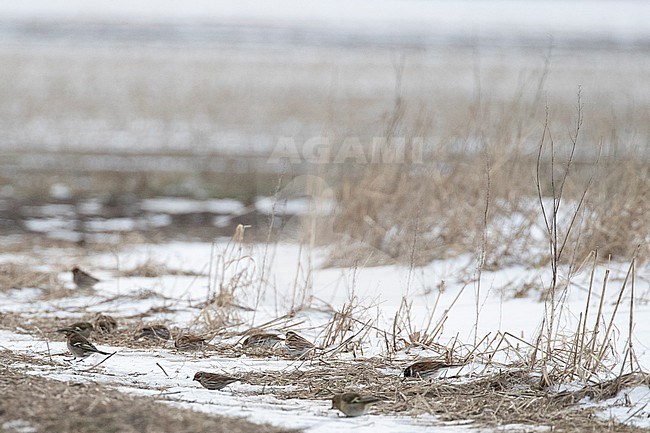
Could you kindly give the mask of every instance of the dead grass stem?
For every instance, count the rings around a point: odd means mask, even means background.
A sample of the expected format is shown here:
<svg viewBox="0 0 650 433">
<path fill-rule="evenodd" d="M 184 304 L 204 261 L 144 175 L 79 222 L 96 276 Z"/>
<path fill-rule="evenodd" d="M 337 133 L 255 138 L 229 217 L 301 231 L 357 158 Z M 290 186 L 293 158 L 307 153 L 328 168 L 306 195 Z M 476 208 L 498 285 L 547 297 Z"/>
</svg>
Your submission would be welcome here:
<svg viewBox="0 0 650 433">
<path fill-rule="evenodd" d="M 23 264 L 13 263 L 9 262 L 0 264 L 0 291 L 4 291 L 12 289 L 32 288 L 51 289 L 61 288 L 62 286 L 57 277 L 57 273 L 53 272 L 36 271 Z"/>
</svg>

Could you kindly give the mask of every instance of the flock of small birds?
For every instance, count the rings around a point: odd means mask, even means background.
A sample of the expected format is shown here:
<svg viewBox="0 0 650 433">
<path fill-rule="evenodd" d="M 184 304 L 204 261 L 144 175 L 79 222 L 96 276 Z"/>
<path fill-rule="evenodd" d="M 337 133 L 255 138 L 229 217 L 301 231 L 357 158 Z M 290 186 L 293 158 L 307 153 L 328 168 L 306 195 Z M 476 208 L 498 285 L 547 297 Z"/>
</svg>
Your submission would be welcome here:
<svg viewBox="0 0 650 433">
<path fill-rule="evenodd" d="M 103 334 L 113 333 L 117 328 L 117 321 L 111 316 L 98 314 L 92 322 L 78 322 L 57 330 L 66 335 L 68 349 L 74 358 L 85 358 L 93 354 L 109 355 L 113 354 L 99 350 L 89 339 L 93 331 Z M 322 349 L 294 331 L 287 331 L 284 338 L 274 333 L 257 333 L 250 335 L 242 341 L 242 347 L 260 349 L 274 349 L 283 342 L 287 353 L 293 357 L 303 357 Z M 369 406 L 382 400 L 377 397 L 359 394 L 355 392 L 346 392 L 333 395 L 331 409 L 337 409 L 349 418 L 364 415 Z M 434 378 L 450 368 L 463 366 L 465 364 L 453 364 L 438 360 L 423 360 L 414 363 L 404 369 L 402 374 L 406 378 L 419 378 L 423 379 Z M 219 390 L 241 379 L 213 372 L 197 371 L 192 379 L 208 390 Z M 180 335 L 174 341 L 174 348 L 183 351 L 194 351 L 208 349 L 215 346 L 209 345 L 207 337 L 196 335 Z M 158 339 L 168 341 L 173 335 L 165 325 L 149 325 L 141 328 L 138 338 Z M 92 289 L 100 280 L 74 266 L 72 270 L 74 284 L 81 289 Z"/>
</svg>

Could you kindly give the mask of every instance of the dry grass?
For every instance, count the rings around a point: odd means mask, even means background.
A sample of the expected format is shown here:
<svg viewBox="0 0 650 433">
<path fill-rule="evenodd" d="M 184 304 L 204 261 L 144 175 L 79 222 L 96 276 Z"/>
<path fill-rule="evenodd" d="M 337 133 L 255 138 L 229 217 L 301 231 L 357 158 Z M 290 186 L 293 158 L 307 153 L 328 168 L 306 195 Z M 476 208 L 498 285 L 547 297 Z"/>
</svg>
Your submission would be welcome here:
<svg viewBox="0 0 650 433">
<path fill-rule="evenodd" d="M 148 259 L 148 260 L 130 269 L 120 272 L 120 275 L 124 277 L 136 277 L 155 278 L 168 275 L 197 276 L 201 274 L 195 272 L 169 268 L 167 265 L 158 262 L 152 259 Z"/>
<path fill-rule="evenodd" d="M 590 431 L 595 432 L 635 432 L 643 429 L 596 418 L 593 413 L 598 409 L 585 409 L 578 406 L 577 402 L 586 397 L 596 401 L 612 397 L 624 388 L 641 384 L 650 385 L 648 376 L 640 374 L 630 374 L 575 391 L 555 392 L 540 385 L 540 377 L 526 369 L 507 367 L 462 380 L 449 378 L 430 381 L 417 379 L 402 379 L 398 369 L 406 366 L 391 364 L 385 360 L 372 358 L 353 361 L 325 361 L 312 363 L 308 369 L 263 373 L 246 373 L 243 378 L 248 383 L 264 386 L 266 390 L 281 398 L 329 400 L 334 393 L 345 391 L 355 391 L 380 397 L 384 400 L 377 405 L 373 413 L 421 415 L 425 413 L 437 416 L 440 421 L 471 421 L 474 425 L 492 427 L 521 423 L 523 430 L 528 426 L 551 426 L 553 431 L 570 432 Z M 392 368 L 396 374 L 386 374 Z"/>
<path fill-rule="evenodd" d="M 238 314 L 242 310 L 252 311 L 250 307 L 244 305 L 242 301 L 250 297 L 251 290 L 258 279 L 256 274 L 257 266 L 254 260 L 247 252 L 244 242 L 244 234 L 247 227 L 239 223 L 229 243 L 221 250 L 217 250 L 216 243 L 212 243 L 211 260 L 209 267 L 209 288 L 206 301 L 198 305 L 200 310 L 192 324 L 200 323 L 205 326 L 206 332 L 213 334 L 227 326 L 242 322 Z"/>
<path fill-rule="evenodd" d="M 650 221 L 642 216 L 650 213 L 650 167 L 647 146 L 631 137 L 627 142 L 619 140 L 624 131 L 640 131 L 645 129 L 636 116 L 599 121 L 605 114 L 602 107 L 583 102 L 586 98 L 578 86 L 563 99 L 544 100 L 539 96 L 546 91 L 549 64 L 529 75 L 509 101 L 493 97 L 494 91 L 478 87 L 473 100 L 464 100 L 465 116 L 460 115 L 455 128 L 442 135 L 433 126 L 437 112 L 428 105 L 415 103 L 406 95 L 399 70 L 393 106 L 384 111 L 384 137 L 388 137 L 388 149 L 400 149 L 399 138 L 405 138 L 405 161 L 398 164 L 333 164 L 323 169 L 323 176 L 332 181 L 340 206 L 332 220 L 335 236 L 328 234 L 324 241 L 337 243 L 330 256 L 329 265 L 423 264 L 461 254 L 481 254 L 482 269 L 497 269 L 511 264 L 542 265 L 551 261 L 546 242 L 539 239 L 538 232 L 547 230 L 537 194 L 545 201 L 559 198 L 562 203 L 556 214 L 561 226 L 568 228 L 571 217 L 575 219 L 562 265 L 572 264 L 599 247 L 611 261 L 626 260 L 640 244 L 639 261 L 650 259 Z M 421 161 L 411 161 L 409 156 L 421 137 L 425 139 Z M 573 106 L 566 103 L 569 96 L 574 98 Z"/>
<path fill-rule="evenodd" d="M 597 418 L 593 415 L 599 408 L 585 409 L 578 403 L 586 397 L 596 401 L 612 397 L 625 388 L 650 383 L 647 374 L 629 373 L 602 382 L 594 381 L 590 384 L 574 391 L 556 391 L 556 387 L 548 387 L 543 375 L 538 372 L 539 364 L 532 369 L 524 363 L 504 365 L 488 361 L 502 345 L 513 351 L 517 350 L 522 359 L 526 358 L 527 349 L 517 349 L 497 338 L 489 342 L 490 350 L 484 349 L 480 352 L 456 343 L 449 347 L 439 347 L 439 352 L 455 353 L 454 360 L 461 361 L 460 352 L 484 361 L 472 375 L 431 380 L 402 379 L 402 371 L 410 362 L 392 360 L 388 357 L 358 358 L 352 361 L 341 360 L 332 354 L 307 359 L 293 367 L 280 371 L 244 373 L 241 378 L 244 382 L 263 387 L 263 391 L 282 399 L 305 399 L 328 400 L 335 393 L 343 391 L 356 391 L 381 397 L 382 401 L 372 412 L 389 415 L 404 414 L 415 416 L 425 413 L 435 415 L 440 421 L 471 422 L 476 426 L 493 427 L 514 424 L 525 426 L 551 426 L 555 431 L 578 432 L 588 427 L 592 432 L 634 432 L 643 430 L 635 427 Z M 120 320 L 120 330 L 114 334 L 93 335 L 93 339 L 99 346 L 108 345 L 141 349 L 156 348 L 172 349 L 171 342 L 137 340 L 135 336 L 142 323 L 136 320 Z M 247 350 L 236 345 L 218 346 L 190 356 L 218 355 L 238 358 L 244 353 L 250 356 L 275 357 L 287 357 L 282 350 Z M 16 325 L 23 329 L 48 330 L 52 323 L 51 319 L 28 319 L 16 314 L 2 317 L 1 328 L 14 330 Z M 59 384 L 67 389 L 78 389 L 72 384 Z M 118 417 L 110 422 L 124 422 Z M 79 417 L 75 422 L 82 422 L 84 417 Z M 44 385 L 49 390 L 49 382 Z"/>
<path fill-rule="evenodd" d="M 376 413 L 417 415 L 425 413 L 435 415 L 442 421 L 471 422 L 479 426 L 494 427 L 515 424 L 526 426 L 551 426 L 555 431 L 578 432 L 588 427 L 593 432 L 617 431 L 622 432 L 637 432 L 638 428 L 594 417 L 597 408 L 585 409 L 578 403 L 586 397 L 596 401 L 614 396 L 622 389 L 639 384 L 649 384 L 646 374 L 635 371 L 631 373 L 615 373 L 604 351 L 611 345 L 610 327 L 616 312 L 609 318 L 599 311 L 594 325 L 581 329 L 574 335 L 553 334 L 548 346 L 541 337 L 531 344 L 506 333 L 483 337 L 474 345 L 464 344 L 454 339 L 446 345 L 438 343 L 440 325 L 445 319 L 445 315 L 419 331 L 410 324 L 410 305 L 405 301 L 391 332 L 377 328 L 373 321 L 364 321 L 368 307 L 361 308 L 352 296 L 351 301 L 332 313 L 332 319 L 323 339 L 329 347 L 312 355 L 285 371 L 244 373 L 241 378 L 245 382 L 263 387 L 263 391 L 281 398 L 328 399 L 337 392 L 354 390 L 379 396 L 384 400 L 375 407 Z M 402 378 L 402 369 L 411 362 L 392 360 L 395 351 L 427 348 L 450 362 L 463 363 L 474 361 L 477 368 L 472 375 L 431 381 Z M 172 349 L 172 342 L 140 340 L 135 337 L 143 324 L 142 317 L 118 318 L 119 330 L 111 334 L 93 335 L 92 340 L 99 344 L 142 349 L 155 348 Z M 22 329 L 46 338 L 64 338 L 52 331 L 73 320 L 58 321 L 48 318 L 18 314 L 6 314 L 1 317 L 0 326 L 6 329 Z M 219 344 L 220 338 L 231 338 L 238 334 L 221 330 L 218 334 L 216 345 L 188 356 L 213 356 L 239 357 L 244 353 L 251 356 L 290 358 L 283 350 L 247 350 L 236 344 Z M 386 336 L 387 356 L 364 359 L 361 344 L 368 332 L 377 332 Z M 291 328 L 292 315 L 288 315 L 258 327 L 255 331 L 272 328 Z M 589 383 L 579 390 L 558 392 L 553 384 L 572 383 Z M 497 355 L 520 360 L 506 365 L 493 361 Z M 357 359 L 351 361 L 340 360 L 338 355 L 345 351 L 353 353 Z M 612 379 L 600 381 L 601 372 Z M 632 278 L 634 269 L 632 264 L 629 271 Z M 624 281 L 620 292 L 627 288 Z M 598 329 L 600 322 L 606 329 Z"/>
<path fill-rule="evenodd" d="M 81 315 L 75 318 L 69 317 L 63 318 L 23 313 L 15 313 L 7 312 L 0 315 L 0 328 L 9 330 L 13 332 L 25 332 L 45 339 L 57 341 L 65 341 L 65 335 L 56 332 L 56 330 L 76 322 L 85 321 L 92 322 L 94 315 Z M 118 324 L 117 332 L 107 333 L 92 332 L 91 340 L 101 345 L 108 345 L 138 349 L 143 349 L 157 347 L 169 347 L 173 346 L 173 341 L 167 342 L 161 340 L 139 339 L 140 329 L 144 326 L 150 325 L 152 323 L 144 322 L 139 318 L 128 318 L 116 317 Z M 173 335 L 175 330 L 170 328 Z M 155 324 L 164 324 L 159 322 Z"/>
<path fill-rule="evenodd" d="M 61 288 L 61 284 L 58 279 L 56 272 L 50 272 L 36 271 L 22 264 L 14 263 L 4 263 L 0 265 L 0 291 L 4 291 L 12 289 L 30 288 L 53 289 Z"/>
<path fill-rule="evenodd" d="M 161 404 L 156 398 L 134 397 L 95 383 L 81 383 L 56 381 L 29 374 L 10 365 L 14 363 L 22 363 L 26 360 L 12 352 L 3 349 L 1 356 L 3 361 L 0 365 L 0 393 L 3 397 L 0 401 L 0 424 L 9 432 L 8 423 L 20 420 L 38 431 L 74 433 L 81 432 L 122 433 L 149 432 L 153 433 L 210 431 L 239 433 L 252 431 L 268 433 L 289 431 L 267 425 L 261 425 L 238 419 L 205 414 Z M 30 358 L 28 363 L 35 363 L 34 359 Z"/>
<path fill-rule="evenodd" d="M 640 256 L 641 260 L 648 260 L 650 224 L 650 219 L 646 217 L 650 212 L 650 164 L 634 159 L 632 155 L 627 155 L 633 159 L 618 161 L 604 161 L 599 171 L 587 203 L 586 216 L 578 255 L 584 257 L 586 252 L 598 249 L 602 257 L 616 259 L 633 256 L 637 245 L 641 245 Z"/>
<path fill-rule="evenodd" d="M 443 145 L 426 154 L 423 166 L 402 165 L 398 167 L 370 165 L 353 172 L 342 170 L 337 175 L 342 179 L 337 189 L 340 207 L 333 218 L 334 235 L 325 239 L 337 243 L 330 256 L 329 265 L 338 266 L 362 263 L 369 265 L 399 263 L 425 264 L 435 259 L 443 259 L 466 253 L 476 253 L 485 242 L 485 269 L 496 269 L 513 264 L 542 265 L 550 261 L 545 243 L 535 236 L 544 226 L 535 191 L 535 174 L 534 142 L 514 143 L 501 141 L 496 130 L 487 130 L 479 151 L 448 149 Z M 569 256 L 582 259 L 598 247 L 606 257 L 616 261 L 627 260 L 640 244 L 639 260 L 647 260 L 650 256 L 650 222 L 643 216 L 650 213 L 650 168 L 641 151 L 624 149 L 615 157 L 600 160 L 587 156 L 599 143 L 578 143 L 579 160 L 569 171 L 563 198 L 562 219 L 571 214 L 592 177 L 592 181 L 579 214 L 564 264 L 570 263 Z M 541 185 L 543 197 L 551 199 L 552 194 L 550 182 L 550 155 L 544 154 L 542 162 Z M 542 130 L 543 118 L 528 124 L 531 136 L 536 137 Z M 565 158 L 566 145 L 557 139 L 555 151 L 557 160 Z M 487 238 L 483 238 L 482 224 L 486 216 Z M 489 212 L 485 215 L 486 199 L 489 203 Z M 503 116 L 517 116 L 517 113 L 507 113 Z M 469 140 L 474 132 L 466 131 Z M 556 129 L 561 130 L 564 125 L 557 125 Z M 556 170 L 562 165 L 556 161 Z"/>
</svg>

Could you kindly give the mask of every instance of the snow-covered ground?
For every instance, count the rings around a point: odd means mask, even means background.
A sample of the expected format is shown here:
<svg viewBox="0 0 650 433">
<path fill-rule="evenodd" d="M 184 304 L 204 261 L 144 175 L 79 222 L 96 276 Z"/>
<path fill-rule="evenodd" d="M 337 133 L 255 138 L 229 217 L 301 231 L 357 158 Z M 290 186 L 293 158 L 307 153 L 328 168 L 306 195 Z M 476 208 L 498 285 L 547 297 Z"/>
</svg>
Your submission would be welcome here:
<svg viewBox="0 0 650 433">
<path fill-rule="evenodd" d="M 533 341 L 547 313 L 536 289 L 515 300 L 514 291 L 528 284 L 539 287 L 549 283 L 549 270 L 515 267 L 482 273 L 479 290 L 474 257 L 466 256 L 435 262 L 423 267 L 394 266 L 320 269 L 325 252 L 291 244 L 241 245 L 224 239 L 215 243 L 179 243 L 131 246 L 116 252 L 94 254 L 81 259 L 68 250 L 50 249 L 40 251 L 39 258 L 1 255 L 0 263 L 22 261 L 29 263 L 38 262 L 40 268 L 68 269 L 77 262 L 102 280 L 95 291 L 51 300 L 40 288 L 22 288 L 0 292 L 0 313 L 8 312 L 53 317 L 52 331 L 63 323 L 99 312 L 120 318 L 147 314 L 145 321 L 171 323 L 179 329 L 200 330 L 203 324 L 195 306 L 207 299 L 213 286 L 226 285 L 237 275 L 236 301 L 241 305 L 253 307 L 254 311 L 238 311 L 242 324 L 228 329 L 244 331 L 297 310 L 295 314 L 281 323 L 320 344 L 331 316 L 326 307 L 340 308 L 345 303 L 355 302 L 361 323 L 370 318 L 376 328 L 390 331 L 404 295 L 413 302 L 410 316 L 415 329 L 424 330 L 431 314 L 435 323 L 447 313 L 448 317 L 437 341 L 444 345 L 456 338 L 462 342 L 506 332 L 525 341 Z M 273 395 L 274 389 L 238 382 L 220 391 L 207 391 L 191 380 L 194 373 L 202 369 L 236 375 L 248 372 L 308 370 L 311 362 L 280 357 L 208 356 L 175 352 L 171 342 L 156 349 L 134 349 L 99 345 L 100 349 L 118 352 L 97 368 L 83 371 L 102 360 L 97 354 L 82 362 L 69 364 L 56 354 L 66 353 L 65 343 L 53 335 L 48 343 L 41 335 L 23 333 L 31 328 L 27 323 L 24 329 L 0 331 L 1 344 L 9 350 L 44 359 L 52 355 L 55 361 L 45 366 L 30 366 L 32 373 L 66 381 L 95 381 L 109 384 L 124 392 L 157 396 L 172 404 L 224 415 L 243 416 L 253 421 L 304 429 L 309 432 L 332 432 L 354 428 L 357 432 L 469 431 L 468 426 L 446 425 L 432 416 L 409 416 L 367 415 L 353 419 L 341 419 L 326 400 L 280 399 Z M 650 367 L 650 322 L 644 319 L 650 314 L 650 282 L 647 264 L 636 269 L 633 344 L 641 366 Z M 584 401 L 585 407 L 595 404 L 602 408 L 602 416 L 640 425 L 648 424 L 650 389 L 638 386 L 604 402 Z M 591 268 L 587 265 L 573 277 L 557 315 L 557 336 L 570 335 L 584 309 Z M 610 272 L 602 320 L 610 321 L 628 265 L 612 263 L 596 268 L 595 279 L 601 285 L 607 268 Z M 611 342 L 621 354 L 628 343 L 629 281 L 615 318 Z M 119 276 L 121 272 L 152 261 L 174 270 L 198 275 L 163 275 L 153 278 Z M 380 332 L 368 332 L 363 343 L 363 356 L 370 358 L 386 355 L 386 346 Z M 411 348 L 391 354 L 395 360 L 405 363 L 429 352 Z M 479 375 L 484 367 L 478 360 L 461 369 L 462 375 Z M 241 336 L 215 336 L 213 344 L 235 344 Z M 592 294 L 590 313 L 592 320 L 599 305 L 599 290 Z M 62 271 L 58 278 L 72 288 L 71 275 Z M 506 351 L 496 359 L 504 363 L 514 362 Z M 615 356 L 607 361 L 609 368 L 623 361 Z M 402 374 L 398 368 L 385 374 Z M 350 355 L 340 354 L 334 357 L 345 359 Z"/>
</svg>

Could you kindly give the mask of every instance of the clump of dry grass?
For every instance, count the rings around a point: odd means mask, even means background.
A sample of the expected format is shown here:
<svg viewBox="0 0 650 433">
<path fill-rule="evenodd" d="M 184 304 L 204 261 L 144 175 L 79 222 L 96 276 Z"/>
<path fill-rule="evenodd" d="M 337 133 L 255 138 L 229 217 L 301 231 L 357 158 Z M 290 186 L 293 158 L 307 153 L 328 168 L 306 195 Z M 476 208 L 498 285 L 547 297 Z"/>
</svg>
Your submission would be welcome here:
<svg viewBox="0 0 650 433">
<path fill-rule="evenodd" d="M 236 229 L 231 241 L 226 245 L 223 251 L 215 251 L 216 247 L 213 243 L 209 272 L 209 288 L 206 301 L 199 305 L 200 311 L 192 323 L 202 322 L 205 326 L 207 333 L 213 333 L 227 326 L 240 323 L 239 310 L 252 310 L 241 303 L 246 298 L 246 290 L 252 288 L 257 280 L 256 264 L 252 257 L 244 251 L 244 234 L 246 226 L 239 224 Z"/>
<path fill-rule="evenodd" d="M 56 316 L 49 316 L 24 313 L 3 313 L 0 317 L 0 328 L 10 330 L 14 332 L 26 332 L 39 337 L 59 341 L 65 341 L 65 336 L 55 331 L 73 323 L 84 321 L 91 322 L 94 316 L 88 315 L 61 318 Z M 141 328 L 148 325 L 139 318 L 116 317 L 118 326 L 116 331 L 108 333 L 102 333 L 94 331 L 91 334 L 91 340 L 99 344 L 118 347 L 143 348 L 164 347 L 173 344 L 160 339 L 153 339 L 139 338 Z M 173 335 L 177 332 L 170 323 L 170 329 Z M 156 324 L 165 324 L 157 320 Z"/>
<path fill-rule="evenodd" d="M 481 224 L 483 220 L 487 188 L 486 165 L 485 156 L 467 156 L 439 151 L 427 156 L 423 167 L 409 165 L 396 169 L 380 165 L 364 167 L 353 180 L 348 175 L 340 189 L 339 207 L 333 222 L 334 232 L 339 234 L 339 242 L 330 255 L 330 265 L 351 264 L 351 260 L 362 261 L 368 265 L 402 263 L 426 264 L 434 259 L 445 259 L 476 250 L 482 239 Z M 532 242 L 528 232 L 537 215 L 531 210 L 521 185 L 510 182 L 510 176 L 526 177 L 526 172 L 534 167 L 534 161 L 507 161 L 516 150 L 501 145 L 489 152 L 505 155 L 498 163 L 493 161 L 490 168 L 491 196 L 491 212 L 488 216 L 488 229 L 491 235 L 488 241 L 488 267 L 497 267 L 520 259 L 518 255 Z"/>
<path fill-rule="evenodd" d="M 239 419 L 204 414 L 197 412 L 161 404 L 153 398 L 135 397 L 95 383 L 73 383 L 46 379 L 15 368 L 4 369 L 0 379 L 0 393 L 3 397 L 0 401 L 0 423 L 7 425 L 18 420 L 22 420 L 36 431 L 77 432 L 85 431 L 133 433 L 137 432 L 176 433 L 203 431 L 236 433 L 253 431 L 265 433 L 274 433 L 286 430 L 266 425 L 255 424 Z M 24 359 L 19 355 L 4 349 L 1 353 L 2 359 L 12 364 L 35 364 L 39 362 L 34 358 Z"/>
<path fill-rule="evenodd" d="M 122 271 L 121 270 L 120 275 L 126 277 L 137 277 L 154 278 L 166 275 L 197 276 L 202 275 L 195 272 L 176 269 L 173 269 L 166 265 L 158 262 L 152 259 L 149 259 L 144 262 L 128 270 Z"/>
<path fill-rule="evenodd" d="M 602 257 L 618 260 L 629 257 L 634 253 L 637 246 L 641 246 L 638 258 L 643 261 L 650 259 L 650 219 L 646 216 L 650 214 L 650 164 L 632 159 L 606 160 L 602 163 L 602 168 L 598 173 L 586 204 L 586 214 L 577 255 L 584 257 L 590 251 L 598 249 Z"/>
<path fill-rule="evenodd" d="M 525 370 L 507 369 L 465 383 L 441 382 L 417 386 L 396 394 L 400 397 L 386 409 L 397 411 L 401 409 L 434 414 L 444 421 L 456 421 L 471 420 L 481 425 L 494 426 L 514 424 L 522 424 L 530 426 L 551 426 L 554 431 L 612 431 L 612 421 L 598 419 L 592 415 L 597 409 L 583 409 L 575 404 L 587 395 L 595 400 L 614 396 L 622 385 L 626 386 L 647 383 L 647 379 L 641 375 L 630 375 L 572 392 L 555 393 L 539 386 L 539 379 Z M 641 429 L 615 422 L 615 431 L 640 431 Z"/>
<path fill-rule="evenodd" d="M 4 291 L 12 289 L 29 288 L 37 288 L 50 289 L 59 288 L 61 285 L 55 272 L 36 271 L 23 264 L 13 263 L 4 263 L 0 265 L 0 291 Z"/>
<path fill-rule="evenodd" d="M 545 201 L 562 196 L 563 205 L 557 216 L 563 218 L 575 211 L 577 217 L 569 245 L 574 254 L 566 254 L 563 263 L 569 263 L 573 256 L 583 257 L 597 247 L 617 261 L 626 258 L 638 245 L 642 245 L 639 260 L 650 258 L 649 221 L 644 216 L 650 213 L 650 169 L 647 163 L 648 156 L 642 148 L 602 142 L 588 128 L 596 128 L 585 113 L 595 116 L 594 110 L 585 109 L 578 95 L 578 108 L 572 115 L 547 109 L 545 116 L 539 98 L 527 99 L 518 94 L 510 106 L 479 102 L 468 107 L 467 121 L 445 140 L 427 145 L 421 163 L 379 164 L 358 164 L 355 171 L 347 167 L 330 167 L 339 202 L 339 208 L 333 217 L 335 247 L 331 251 L 328 265 L 337 266 L 363 262 L 367 265 L 401 263 L 422 264 L 484 249 L 483 269 L 495 269 L 514 263 L 541 266 L 551 260 L 545 244 L 535 232 L 545 231 L 543 215 L 536 203 L 540 194 Z M 395 123 L 387 122 L 387 137 L 407 136 L 407 143 L 415 137 L 426 137 L 431 129 L 426 123 L 406 123 L 400 116 Z M 610 124 L 612 135 L 626 124 Z M 406 108 L 401 101 L 394 109 L 405 110 L 422 108 Z"/>
<path fill-rule="evenodd" d="M 435 415 L 442 421 L 457 421 L 472 422 L 476 425 L 493 427 L 511 424 L 522 424 L 526 426 L 550 426 L 558 431 L 583 431 L 588 427 L 589 431 L 599 432 L 612 431 L 612 421 L 599 420 L 592 415 L 598 409 L 583 409 L 576 404 L 585 397 L 597 400 L 613 397 L 621 389 L 640 384 L 650 384 L 647 376 L 640 374 L 627 374 L 611 380 L 591 385 L 575 391 L 554 392 L 540 385 L 539 375 L 531 373 L 527 368 L 510 366 L 471 378 L 454 378 L 438 380 L 402 379 L 401 374 L 402 365 L 391 363 L 383 359 L 373 358 L 342 361 L 313 362 L 308 369 L 243 374 L 243 380 L 254 385 L 263 386 L 279 398 L 329 400 L 333 394 L 344 391 L 355 391 L 380 397 L 383 401 L 376 405 L 375 413 L 388 414 L 405 413 L 411 415 L 428 414 Z M 642 431 L 636 427 L 615 423 L 617 431 Z"/>
</svg>

